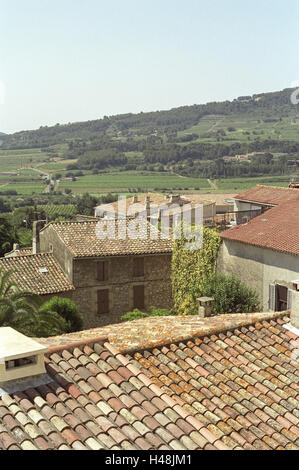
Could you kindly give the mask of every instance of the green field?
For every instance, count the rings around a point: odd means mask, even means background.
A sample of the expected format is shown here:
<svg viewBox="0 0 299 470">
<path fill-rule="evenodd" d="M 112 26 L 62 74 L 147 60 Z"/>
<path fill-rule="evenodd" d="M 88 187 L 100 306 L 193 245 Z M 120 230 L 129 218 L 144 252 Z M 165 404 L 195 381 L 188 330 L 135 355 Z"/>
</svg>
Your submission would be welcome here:
<svg viewBox="0 0 299 470">
<path fill-rule="evenodd" d="M 248 142 L 252 141 L 258 137 L 262 140 L 269 139 L 288 140 L 299 141 L 299 119 L 295 116 L 290 116 L 283 118 L 277 122 L 265 122 L 256 116 L 248 114 L 237 114 L 239 115 L 219 116 L 209 116 L 202 118 L 198 124 L 190 128 L 178 133 L 179 137 L 194 133 L 201 137 L 194 142 L 201 142 L 220 143 L 217 139 L 217 131 L 222 130 L 227 134 L 221 138 L 221 142 L 229 144 L 236 142 Z M 234 128 L 234 131 L 229 131 L 228 128 Z M 186 146 L 186 143 L 181 144 Z"/>
<path fill-rule="evenodd" d="M 73 193 L 92 192 L 92 193 L 115 192 L 128 192 L 129 189 L 138 188 L 149 191 L 158 190 L 179 190 L 200 188 L 201 189 L 207 189 L 211 187 L 206 179 L 181 177 L 170 173 L 164 173 L 140 171 L 129 171 L 119 172 L 115 171 L 109 173 L 79 177 L 77 181 L 63 182 L 59 183 L 59 189 L 70 188 Z"/>
<path fill-rule="evenodd" d="M 290 181 L 290 177 L 272 176 L 274 177 L 243 178 L 236 178 L 217 180 L 216 183 L 219 192 L 228 192 L 238 190 L 246 190 L 251 188 L 257 185 L 266 185 L 275 186 L 288 187 Z"/>
</svg>

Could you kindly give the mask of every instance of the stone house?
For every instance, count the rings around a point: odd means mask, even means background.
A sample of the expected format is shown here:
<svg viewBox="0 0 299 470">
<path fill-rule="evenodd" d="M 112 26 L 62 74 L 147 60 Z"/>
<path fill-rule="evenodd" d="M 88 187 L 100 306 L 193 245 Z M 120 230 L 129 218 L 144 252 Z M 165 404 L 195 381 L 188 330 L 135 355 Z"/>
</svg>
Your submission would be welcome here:
<svg viewBox="0 0 299 470">
<path fill-rule="evenodd" d="M 221 233 L 222 243 L 219 251 L 217 263 L 217 270 L 228 275 L 235 274 L 243 281 L 257 291 L 263 311 L 282 311 L 291 308 L 291 291 L 295 282 L 299 277 L 299 232 L 297 224 L 299 220 L 299 190 L 275 187 L 258 186 L 235 197 L 235 208 L 240 211 L 260 209 L 260 214 L 247 223 L 233 227 Z"/>
<path fill-rule="evenodd" d="M 104 227 L 105 221 L 95 221 L 86 222 L 51 223 L 42 228 L 37 222 L 34 227 L 33 246 L 33 254 L 0 259 L 0 265 L 7 269 L 16 269 L 17 273 L 15 279 L 21 287 L 48 298 L 54 294 L 73 299 L 84 319 L 84 328 L 90 328 L 119 322 L 122 315 L 136 308 L 147 311 L 153 306 L 160 308 L 172 308 L 171 281 L 171 262 L 172 244 L 170 240 L 162 239 L 158 230 L 146 223 L 146 231 L 140 239 L 130 236 L 129 220 L 116 221 L 116 229 L 120 237 L 99 239 L 96 231 Z"/>
<path fill-rule="evenodd" d="M 169 221 L 169 226 L 172 227 L 175 223 L 184 214 L 188 217 L 191 223 L 195 223 L 197 214 L 197 207 L 202 205 L 202 216 L 205 223 L 213 221 L 216 215 L 216 203 L 212 199 L 202 198 L 195 202 L 188 196 L 174 195 L 168 195 L 164 196 L 157 193 L 148 193 L 142 197 L 137 195 L 112 203 L 95 207 L 95 216 L 102 216 L 104 210 L 104 215 L 109 218 L 119 218 L 134 217 L 135 213 L 150 220 L 150 218 L 155 222 Z"/>
</svg>

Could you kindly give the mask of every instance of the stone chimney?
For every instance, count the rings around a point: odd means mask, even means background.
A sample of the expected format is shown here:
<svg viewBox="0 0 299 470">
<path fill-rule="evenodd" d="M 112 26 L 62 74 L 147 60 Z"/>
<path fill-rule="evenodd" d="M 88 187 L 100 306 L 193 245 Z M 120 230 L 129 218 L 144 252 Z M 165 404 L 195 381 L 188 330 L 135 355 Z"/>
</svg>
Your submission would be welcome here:
<svg viewBox="0 0 299 470">
<path fill-rule="evenodd" d="M 199 317 L 204 318 L 213 316 L 212 315 L 213 306 L 214 298 L 204 297 L 197 299 L 199 306 L 198 310 L 199 316 Z"/>
<path fill-rule="evenodd" d="M 172 195 L 170 199 L 171 204 L 177 204 L 181 202 L 181 198 L 180 195 Z"/>
<path fill-rule="evenodd" d="M 44 226 L 46 223 L 46 221 L 44 221 L 38 220 L 40 221 L 35 221 L 33 224 L 33 233 L 32 250 L 33 254 L 37 254 L 40 253 L 40 231 Z"/>
<path fill-rule="evenodd" d="M 151 209 L 151 205 L 150 196 L 146 196 L 145 201 L 145 206 L 147 217 L 150 217 Z"/>
<path fill-rule="evenodd" d="M 47 350 L 47 348 L 9 327 L 0 328 L 0 392 L 4 385 L 10 385 L 14 381 L 20 381 L 23 379 L 30 379 L 46 373 L 44 362 L 44 355 Z"/>
</svg>

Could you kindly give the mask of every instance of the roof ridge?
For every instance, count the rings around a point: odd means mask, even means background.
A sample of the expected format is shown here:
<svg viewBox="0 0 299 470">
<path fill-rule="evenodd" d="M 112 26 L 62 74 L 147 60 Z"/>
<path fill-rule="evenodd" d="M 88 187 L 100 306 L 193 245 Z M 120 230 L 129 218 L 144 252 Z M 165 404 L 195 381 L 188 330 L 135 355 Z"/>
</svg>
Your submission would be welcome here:
<svg viewBox="0 0 299 470">
<path fill-rule="evenodd" d="M 249 326 L 264 321 L 273 320 L 287 316 L 291 313 L 287 311 L 285 312 L 273 312 L 238 314 L 226 314 L 202 319 L 197 316 L 184 317 L 180 316 L 160 317 L 151 317 L 128 322 L 110 325 L 54 337 L 36 339 L 51 348 L 58 347 L 67 350 L 75 343 L 82 345 L 93 343 L 99 337 L 107 337 L 111 345 L 119 350 L 121 354 L 126 354 L 164 346 L 224 332 L 229 331 L 245 326 Z"/>
<path fill-rule="evenodd" d="M 19 256 L 21 255 L 16 256 L 6 257 L 1 257 L 0 259 L 3 260 L 13 261 L 17 261 L 21 258 L 25 258 L 40 257 L 48 255 L 51 255 L 54 259 L 53 253 L 51 252 L 43 252 L 39 253 L 32 253 L 25 256 Z"/>
</svg>

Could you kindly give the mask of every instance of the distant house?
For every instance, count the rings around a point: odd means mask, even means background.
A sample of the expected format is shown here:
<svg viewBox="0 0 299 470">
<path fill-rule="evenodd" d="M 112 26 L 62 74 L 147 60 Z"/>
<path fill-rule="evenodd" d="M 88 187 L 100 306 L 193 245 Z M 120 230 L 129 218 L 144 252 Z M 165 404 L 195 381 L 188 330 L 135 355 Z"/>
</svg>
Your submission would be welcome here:
<svg viewBox="0 0 299 470">
<path fill-rule="evenodd" d="M 189 212 L 191 224 L 195 222 L 196 205 L 202 205 L 203 209 L 203 215 L 204 221 L 212 221 L 216 215 L 216 203 L 212 200 L 201 198 L 201 200 L 195 203 L 192 199 L 187 196 L 175 195 L 168 195 L 164 196 L 156 193 L 148 193 L 142 197 L 140 196 L 135 196 L 124 200 L 119 203 L 118 201 L 111 204 L 95 207 L 95 216 L 101 215 L 103 210 L 105 210 L 105 215 L 107 218 L 135 216 L 135 213 L 139 215 L 148 218 L 152 217 L 152 219 L 160 222 L 164 218 L 169 218 L 170 226 L 173 226 L 175 218 L 184 212 L 185 214 Z"/>
<path fill-rule="evenodd" d="M 84 319 L 84 327 L 89 328 L 119 322 L 121 316 L 135 308 L 147 311 L 153 306 L 160 308 L 170 308 L 172 304 L 171 282 L 170 278 L 172 246 L 171 240 L 161 238 L 160 232 L 146 222 L 146 232 L 140 240 L 131 234 L 129 220 L 116 221 L 116 231 L 119 237 L 102 239 L 98 236 L 99 230 L 104 229 L 105 221 L 96 220 L 91 221 L 60 223 L 51 223 L 43 227 L 39 222 L 34 224 L 33 249 L 22 251 L 15 246 L 9 257 L 0 259 L 0 265 L 6 270 L 16 270 L 14 277 L 20 287 L 43 296 L 47 299 L 54 294 L 74 299 Z"/>
<path fill-rule="evenodd" d="M 299 232 L 298 228 L 299 216 L 299 190 L 293 189 L 264 186 L 257 187 L 244 192 L 235 197 L 235 211 L 248 211 L 259 210 L 259 215 L 247 223 L 233 227 L 221 233 L 223 242 L 219 252 L 217 266 L 218 272 L 237 275 L 246 283 L 257 290 L 263 311 L 282 311 L 291 308 L 291 300 L 290 291 L 293 287 L 295 281 L 299 279 Z"/>
</svg>

